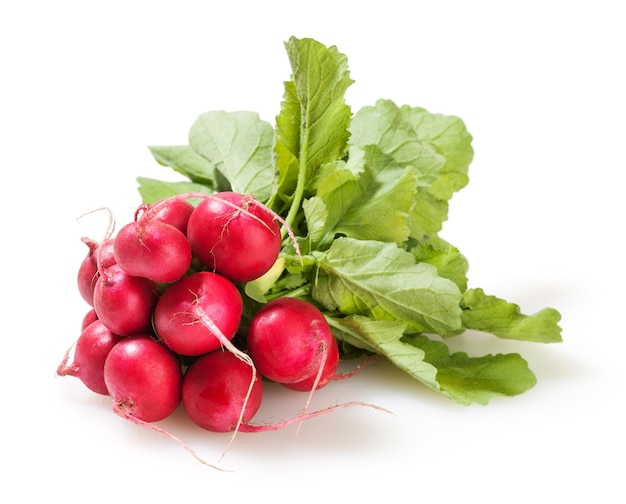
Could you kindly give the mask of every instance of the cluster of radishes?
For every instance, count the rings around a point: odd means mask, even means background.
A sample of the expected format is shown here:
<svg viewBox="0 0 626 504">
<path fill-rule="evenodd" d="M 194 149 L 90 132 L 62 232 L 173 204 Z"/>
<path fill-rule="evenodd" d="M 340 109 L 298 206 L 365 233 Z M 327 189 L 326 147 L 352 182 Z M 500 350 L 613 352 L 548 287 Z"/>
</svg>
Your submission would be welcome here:
<svg viewBox="0 0 626 504">
<path fill-rule="evenodd" d="M 288 389 L 313 392 L 335 379 L 339 360 L 338 345 L 321 311 L 311 303 L 297 298 L 277 298 L 263 305 L 247 319 L 242 335 L 243 285 L 264 275 L 276 262 L 282 248 L 280 217 L 251 196 L 230 192 L 208 195 L 191 193 L 172 197 L 138 208 L 133 221 L 100 243 L 83 238 L 90 250 L 78 270 L 78 286 L 81 296 L 92 307 L 83 321 L 80 335 L 59 366 L 57 374 L 76 376 L 93 392 L 111 396 L 115 413 L 139 423 L 155 422 L 169 416 L 181 403 L 191 420 L 203 428 L 215 432 L 256 431 L 282 427 L 296 418 L 272 425 L 249 423 L 261 405 L 263 377 L 285 385 Z M 191 198 L 202 198 L 196 206 L 189 202 Z"/>
</svg>

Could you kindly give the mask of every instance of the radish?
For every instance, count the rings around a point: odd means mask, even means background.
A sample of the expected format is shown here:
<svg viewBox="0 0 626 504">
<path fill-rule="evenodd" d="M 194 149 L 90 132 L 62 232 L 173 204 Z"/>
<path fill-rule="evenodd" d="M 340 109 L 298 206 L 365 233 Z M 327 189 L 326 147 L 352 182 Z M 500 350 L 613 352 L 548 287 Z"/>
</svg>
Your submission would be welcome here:
<svg viewBox="0 0 626 504">
<path fill-rule="evenodd" d="M 236 282 L 247 282 L 260 277 L 270 269 L 277 259 L 281 249 L 282 240 L 279 226 L 275 218 L 275 214 L 252 196 L 231 192 L 220 192 L 207 197 L 196 206 L 189 219 L 187 234 L 194 255 L 212 270 Z"/>
<path fill-rule="evenodd" d="M 123 338 L 114 333 L 100 320 L 96 320 L 88 325 L 81 333 L 74 345 L 67 352 L 57 370 L 58 376 L 73 376 L 78 378 L 91 390 L 99 394 L 108 395 L 108 391 L 104 379 L 104 365 L 106 357 L 115 344 Z"/>
<path fill-rule="evenodd" d="M 118 415 L 131 420 L 138 420 L 142 422 L 153 422 L 166 418 L 177 408 L 181 401 L 182 373 L 181 366 L 177 356 L 163 344 L 156 341 L 148 334 L 136 334 L 120 340 L 109 352 L 104 363 L 104 381 L 113 401 L 113 409 Z"/>
<path fill-rule="evenodd" d="M 116 263 L 114 255 L 114 250 L 115 238 L 108 238 L 101 243 L 96 252 L 96 261 L 99 271 L 105 270 Z"/>
<path fill-rule="evenodd" d="M 104 363 L 104 380 L 113 402 L 113 411 L 121 417 L 134 423 L 148 428 L 177 442 L 195 458 L 203 464 L 218 470 L 224 469 L 208 463 L 197 455 L 187 444 L 177 437 L 152 423 L 164 419 L 172 414 L 181 404 L 183 375 L 180 357 L 148 334 L 136 334 L 124 338 L 111 349 Z"/>
<path fill-rule="evenodd" d="M 315 373 L 309 377 L 297 382 L 283 382 L 282 385 L 288 389 L 296 391 L 309 392 L 313 390 L 317 390 L 325 386 L 332 380 L 338 379 L 337 371 L 339 360 L 339 350 L 338 345 L 335 340 L 335 343 L 330 343 L 327 347 L 327 353 L 325 362 L 319 373 Z"/>
<path fill-rule="evenodd" d="M 349 406 L 365 406 L 389 412 L 383 408 L 368 403 L 352 402 L 335 405 L 322 410 L 296 416 L 276 423 L 256 424 L 250 422 L 258 411 L 262 401 L 263 387 L 261 378 L 249 364 L 233 353 L 216 350 L 196 359 L 188 368 L 184 376 L 182 386 L 182 404 L 187 415 L 195 424 L 208 431 L 222 433 L 232 432 L 229 445 L 234 441 L 235 436 L 238 432 L 255 433 L 278 430 L 290 425 Z"/>
<path fill-rule="evenodd" d="M 114 264 L 113 248 L 114 240 L 110 238 L 105 240 L 102 245 L 88 238 L 82 238 L 82 241 L 88 246 L 89 250 L 86 256 L 80 264 L 77 276 L 77 283 L 79 292 L 82 298 L 91 306 L 93 306 L 93 295 L 95 284 L 98 278 L 98 271 L 105 269 Z"/>
<path fill-rule="evenodd" d="M 126 336 L 142 332 L 150 332 L 152 327 L 152 313 L 158 298 L 158 292 L 155 282 L 146 278 L 134 276 L 126 273 L 119 265 L 115 264 L 100 273 L 94 289 L 94 301 L 93 306 L 97 316 L 110 330 L 119 335 Z"/>
<path fill-rule="evenodd" d="M 115 239 L 114 253 L 117 264 L 130 275 L 148 278 L 156 282 L 167 283 L 172 282 L 182 277 L 187 271 L 191 263 L 192 258 L 191 249 L 186 237 L 181 231 L 174 226 L 158 220 L 141 220 L 127 224 L 121 228 Z"/>
<path fill-rule="evenodd" d="M 193 205 L 184 199 L 175 196 L 160 200 L 150 205 L 143 205 L 139 207 L 135 215 L 137 220 L 154 219 L 169 224 L 173 226 L 186 235 L 188 222 L 190 216 L 194 209 Z"/>
<path fill-rule="evenodd" d="M 234 336 L 239 327 L 243 311 L 243 304 L 240 292 L 231 281 L 216 273 L 203 271 L 186 276 L 171 284 L 161 295 L 156 304 L 154 311 L 154 328 L 160 340 L 176 353 L 188 356 L 195 356 L 210 352 L 221 346 L 232 346 L 229 342 Z"/>
<path fill-rule="evenodd" d="M 192 259 L 191 247 L 186 237 L 188 220 L 194 208 L 192 204 L 182 198 L 172 197 L 160 200 L 150 206 L 146 205 L 140 206 L 135 213 L 135 221 L 127 224 L 121 228 L 116 237 L 114 251 L 116 261 L 124 270 L 132 275 L 145 277 L 160 283 L 170 283 L 182 277 L 189 269 Z"/>
<path fill-rule="evenodd" d="M 195 424 L 209 431 L 223 433 L 230 432 L 234 433 L 228 444 L 232 443 L 237 432 L 256 433 L 278 430 L 290 425 L 349 406 L 364 406 L 390 412 L 376 405 L 360 402 L 352 402 L 334 405 L 325 409 L 309 413 L 302 413 L 289 419 L 273 423 L 253 424 L 251 420 L 259 410 L 262 400 L 263 388 L 262 381 L 252 368 L 232 353 L 217 350 L 200 357 L 190 365 L 183 379 L 182 390 L 182 404 L 187 415 Z"/>
<path fill-rule="evenodd" d="M 275 299 L 262 306 L 252 318 L 247 334 L 248 352 L 260 373 L 271 380 L 284 384 L 301 384 L 293 385 L 296 389 L 310 385 L 317 379 L 316 389 L 326 385 L 332 378 L 338 366 L 339 358 L 338 345 L 322 312 L 309 302 L 296 298 L 283 297 Z"/>
<path fill-rule="evenodd" d="M 278 429 L 349 405 L 377 406 L 356 402 L 336 405 L 321 411 L 306 413 L 312 393 L 335 379 L 339 356 L 339 348 L 322 313 L 314 305 L 298 299 L 285 298 L 272 301 L 255 313 L 246 338 L 247 327 L 241 325 L 244 305 L 239 283 L 258 279 L 276 264 L 282 245 L 280 222 L 291 239 L 298 257 L 300 253 L 296 237 L 283 219 L 251 196 L 230 192 L 209 195 L 190 192 L 137 208 L 134 221 L 125 226 L 112 238 L 112 218 L 103 244 L 84 238 L 89 251 L 79 269 L 78 279 L 80 295 L 92 306 L 81 322 L 81 334 L 56 370 L 62 376 L 77 376 L 94 392 L 111 395 L 114 412 L 124 418 L 174 439 L 202 463 L 207 464 L 181 440 L 153 424 L 173 413 L 181 403 L 190 419 L 204 429 L 216 432 L 232 432 L 231 443 L 237 432 L 261 432 Z M 263 375 L 294 390 L 310 391 L 309 399 L 298 416 L 272 424 L 254 424 L 250 421 L 261 407 Z M 185 200 L 192 198 L 201 201 L 196 208 Z M 239 343 L 249 345 L 250 354 L 238 348 Z M 257 371 L 252 351 L 264 369 Z M 241 339 L 237 344 L 234 339 L 238 332 Z"/>
<path fill-rule="evenodd" d="M 91 306 L 93 305 L 93 293 L 98 274 L 98 268 L 95 254 L 98 244 L 94 241 L 83 238 L 83 242 L 88 246 L 89 250 L 86 257 L 82 261 L 79 266 L 77 277 L 77 284 L 79 293 L 84 300 Z"/>
<path fill-rule="evenodd" d="M 236 430 L 241 423 L 248 423 L 260 407 L 262 396 L 262 381 L 250 366 L 232 353 L 216 350 L 200 357 L 190 365 L 184 377 L 182 388 L 182 401 L 184 409 L 191 420 L 201 427 L 213 432 L 231 432 Z"/>
<path fill-rule="evenodd" d="M 97 320 L 98 320 L 97 314 L 93 308 L 91 308 L 83 317 L 81 321 L 81 332 L 85 329 L 93 322 Z"/>
</svg>

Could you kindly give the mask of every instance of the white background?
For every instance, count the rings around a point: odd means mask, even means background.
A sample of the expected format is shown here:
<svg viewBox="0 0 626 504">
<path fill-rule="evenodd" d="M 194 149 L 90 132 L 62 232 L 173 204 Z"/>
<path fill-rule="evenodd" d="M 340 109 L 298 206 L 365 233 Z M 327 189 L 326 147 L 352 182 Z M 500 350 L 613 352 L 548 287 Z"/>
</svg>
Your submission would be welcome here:
<svg viewBox="0 0 626 504">
<path fill-rule="evenodd" d="M 625 137 L 624 17 L 617 1 L 557 2 L 399 2 L 283 1 L 69 2 L 4 2 L 0 8 L 0 106 L 3 323 L 2 409 L 2 490 L 13 502 L 74 501 L 209 502 L 225 499 L 296 502 L 399 499 L 417 502 L 575 502 L 624 503 L 624 468 L 624 225 L 623 182 Z M 76 217 L 101 206 L 112 207 L 119 222 L 126 222 L 139 202 L 135 176 L 165 178 L 172 175 L 152 160 L 146 146 L 185 143 L 188 129 L 199 113 L 214 109 L 255 111 L 273 124 L 290 70 L 283 44 L 291 36 L 312 37 L 347 54 L 354 81 L 346 98 L 354 110 L 383 98 L 462 118 L 475 139 L 469 185 L 454 197 L 442 236 L 458 246 L 470 261 L 470 284 L 519 304 L 527 314 L 549 305 L 561 311 L 564 342 L 552 345 L 516 343 L 476 334 L 462 336 L 451 345 L 472 354 L 521 352 L 537 375 L 539 384 L 521 397 L 495 399 L 487 406 L 461 407 L 386 365 L 373 366 L 352 380 L 332 384 L 313 397 L 315 408 L 352 400 L 373 402 L 394 411 L 393 415 L 363 408 L 345 409 L 304 423 L 296 437 L 294 428 L 259 435 L 239 434 L 220 464 L 233 472 L 218 472 L 199 464 L 176 443 L 113 415 L 109 400 L 87 391 L 77 379 L 54 377 L 57 364 L 76 337 L 85 306 L 75 288 L 76 270 L 87 250 L 79 240 L 86 230 Z M 217 463 L 229 437 L 197 430 L 180 414 L 159 424 L 185 440 L 210 462 Z M 303 399 L 270 386 L 258 420 L 278 420 L 296 413 Z"/>
</svg>

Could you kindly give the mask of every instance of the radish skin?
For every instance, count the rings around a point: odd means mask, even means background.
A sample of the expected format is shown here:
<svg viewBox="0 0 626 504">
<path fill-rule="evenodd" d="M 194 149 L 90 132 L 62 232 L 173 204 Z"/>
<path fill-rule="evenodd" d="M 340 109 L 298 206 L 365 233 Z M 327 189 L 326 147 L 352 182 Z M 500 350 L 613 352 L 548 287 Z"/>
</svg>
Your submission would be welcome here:
<svg viewBox="0 0 626 504">
<path fill-rule="evenodd" d="M 97 315 L 94 309 L 92 307 L 82 318 L 80 328 L 81 328 L 81 332 L 87 328 L 90 324 L 98 319 Z"/>
<path fill-rule="evenodd" d="M 150 332 L 152 328 L 152 313 L 158 299 L 158 294 L 156 283 L 146 278 L 129 275 L 116 264 L 100 273 L 94 292 L 94 309 L 99 319 L 103 321 L 110 330 L 119 335 L 126 336 L 143 332 Z"/>
<path fill-rule="evenodd" d="M 258 410 L 261 404 L 262 394 L 262 381 L 252 368 L 232 353 L 218 350 L 197 358 L 188 369 L 183 380 L 182 393 L 182 400 L 185 411 L 194 423 L 207 430 L 214 432 L 233 432 L 242 424 L 248 423 Z"/>
<path fill-rule="evenodd" d="M 339 358 L 338 344 L 332 333 L 328 324 L 320 310 L 310 303 L 301 299 L 284 297 L 275 299 L 262 306 L 253 317 L 247 331 L 247 339 L 248 351 L 259 371 L 263 376 L 282 384 L 294 384 L 309 380 L 314 380 L 319 371 L 323 369 L 323 375 L 318 381 L 317 388 L 326 385 L 334 374 L 338 366 Z"/>
<path fill-rule="evenodd" d="M 194 255 L 212 270 L 236 282 L 248 282 L 260 277 L 272 267 L 279 255 L 282 244 L 280 229 L 271 211 L 251 196 L 232 192 L 222 192 L 206 198 L 196 206 L 189 219 L 187 234 Z"/>
<path fill-rule="evenodd" d="M 154 311 L 154 326 L 159 339 L 176 353 L 188 356 L 196 356 L 213 351 L 221 346 L 228 346 L 239 327 L 243 311 L 243 302 L 240 293 L 232 282 L 220 275 L 210 272 L 199 272 L 181 278 L 162 293 L 156 304 Z"/>
<path fill-rule="evenodd" d="M 99 276 L 99 272 L 114 264 L 113 248 L 114 240 L 109 238 L 101 244 L 83 236 L 82 240 L 87 246 L 89 250 L 86 256 L 81 263 L 77 275 L 77 284 L 79 293 L 84 300 L 91 306 L 93 306 L 93 297 L 95 286 Z"/>
<path fill-rule="evenodd" d="M 104 379 L 104 363 L 111 349 L 123 338 L 114 333 L 100 320 L 95 320 L 83 330 L 75 343 L 67 352 L 57 370 L 58 376 L 73 376 L 78 378 L 92 391 L 102 395 L 109 395 Z"/>
<path fill-rule="evenodd" d="M 145 222 L 141 221 L 129 223 L 122 227 L 115 238 L 114 253 L 117 264 L 130 275 L 144 277 L 159 283 L 168 283 L 176 281 L 186 273 L 190 266 L 192 259 L 191 248 L 185 234 L 175 227 L 159 220 L 152 220 Z"/>
<path fill-rule="evenodd" d="M 116 413 L 125 417 L 129 416 L 147 422 L 162 420 L 175 411 L 181 401 L 182 371 L 178 357 L 164 345 L 156 341 L 148 334 L 136 334 L 120 340 L 109 352 L 104 363 L 104 381 L 113 401 L 113 408 Z"/>
<path fill-rule="evenodd" d="M 339 351 L 338 344 L 331 344 L 323 347 L 319 350 L 324 353 L 323 359 L 324 363 L 320 362 L 321 366 L 319 372 L 298 382 L 281 383 L 281 385 L 291 390 L 297 391 L 308 392 L 322 388 L 335 379 L 339 361 Z"/>
<path fill-rule="evenodd" d="M 143 205 L 139 207 L 135 214 L 135 221 L 147 222 L 151 220 L 156 220 L 173 226 L 179 230 L 185 235 L 187 234 L 187 227 L 189 218 L 195 207 L 189 202 L 178 197 L 170 197 L 158 201 L 151 205 Z"/>
</svg>

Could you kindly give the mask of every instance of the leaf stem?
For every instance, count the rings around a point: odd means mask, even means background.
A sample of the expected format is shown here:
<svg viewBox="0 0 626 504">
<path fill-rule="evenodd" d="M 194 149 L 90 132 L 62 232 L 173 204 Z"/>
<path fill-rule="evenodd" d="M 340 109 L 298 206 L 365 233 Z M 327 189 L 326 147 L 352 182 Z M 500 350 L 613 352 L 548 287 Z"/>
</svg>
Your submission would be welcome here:
<svg viewBox="0 0 626 504">
<path fill-rule="evenodd" d="M 310 296 L 311 288 L 310 284 L 306 284 L 302 286 L 295 289 L 287 290 L 283 290 L 277 293 L 271 295 L 267 295 L 266 298 L 268 301 L 275 298 L 284 297 L 289 297 L 298 298 Z"/>
<path fill-rule="evenodd" d="M 292 201 L 287 215 L 285 219 L 286 226 L 282 229 L 282 238 L 284 239 L 288 229 L 293 227 L 293 225 L 300 210 L 303 199 L 306 182 L 306 142 L 304 145 L 300 144 L 299 166 L 297 182 Z M 305 131 L 305 137 L 306 135 L 306 129 Z"/>
</svg>

